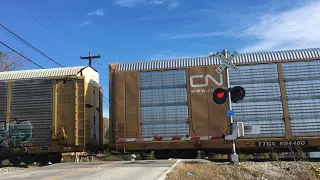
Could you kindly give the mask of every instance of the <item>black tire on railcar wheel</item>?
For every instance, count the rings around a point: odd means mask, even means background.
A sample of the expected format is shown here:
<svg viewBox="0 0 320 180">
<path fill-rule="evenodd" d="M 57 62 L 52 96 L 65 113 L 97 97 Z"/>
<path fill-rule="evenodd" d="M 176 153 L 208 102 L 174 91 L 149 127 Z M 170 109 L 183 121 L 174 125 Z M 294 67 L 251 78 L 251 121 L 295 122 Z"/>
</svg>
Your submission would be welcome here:
<svg viewBox="0 0 320 180">
<path fill-rule="evenodd" d="M 60 163 L 62 159 L 62 153 L 50 153 L 50 162 L 53 164 Z"/>
</svg>

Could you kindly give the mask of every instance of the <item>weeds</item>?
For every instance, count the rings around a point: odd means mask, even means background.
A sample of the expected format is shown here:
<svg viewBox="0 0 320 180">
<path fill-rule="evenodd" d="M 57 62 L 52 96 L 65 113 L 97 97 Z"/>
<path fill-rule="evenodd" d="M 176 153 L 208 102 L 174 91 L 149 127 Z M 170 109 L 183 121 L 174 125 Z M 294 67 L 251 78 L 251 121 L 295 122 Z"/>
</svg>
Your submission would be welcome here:
<svg viewBox="0 0 320 180">
<path fill-rule="evenodd" d="M 314 163 L 310 162 L 308 158 L 301 148 L 301 147 L 292 146 L 288 147 L 289 154 L 282 153 L 278 153 L 275 149 L 271 148 L 268 153 L 260 154 L 260 158 L 265 159 L 272 159 L 274 162 L 245 162 L 253 157 L 253 155 L 247 154 L 239 154 L 239 159 L 240 163 L 231 165 L 223 163 L 196 163 L 196 162 L 185 164 L 187 163 L 182 163 L 174 169 L 174 171 L 169 175 L 168 180 L 193 179 L 208 179 L 212 180 L 217 179 L 221 180 L 226 179 L 273 179 L 290 180 L 294 179 L 303 180 L 313 180 L 320 179 L 320 163 Z M 214 158 L 215 159 L 227 159 L 227 155 L 222 155 L 210 155 L 209 158 L 212 162 Z M 281 160 L 286 157 L 290 157 L 294 161 L 288 162 Z"/>
<path fill-rule="evenodd" d="M 242 162 L 246 161 L 252 158 L 253 156 L 249 154 L 240 154 L 239 157 L 239 161 Z"/>
<path fill-rule="evenodd" d="M 244 171 L 250 173 L 248 174 L 252 174 L 252 176 L 258 178 L 262 177 L 263 174 L 261 172 L 254 170 L 256 169 L 251 166 L 245 165 L 241 166 L 240 169 Z"/>
</svg>

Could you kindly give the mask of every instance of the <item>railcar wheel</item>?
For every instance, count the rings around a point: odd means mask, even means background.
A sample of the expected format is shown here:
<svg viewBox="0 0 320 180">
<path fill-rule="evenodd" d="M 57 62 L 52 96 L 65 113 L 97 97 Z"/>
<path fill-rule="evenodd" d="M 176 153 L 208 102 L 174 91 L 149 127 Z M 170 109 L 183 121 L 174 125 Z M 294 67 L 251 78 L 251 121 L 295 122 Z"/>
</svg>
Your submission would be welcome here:
<svg viewBox="0 0 320 180">
<path fill-rule="evenodd" d="M 180 158 L 183 159 L 197 159 L 198 155 L 198 151 L 194 150 L 184 150 L 181 154 Z"/>
<path fill-rule="evenodd" d="M 167 153 L 170 159 L 171 158 L 180 158 L 180 157 L 183 152 L 182 150 L 178 150 L 172 149 L 174 150 L 168 150 Z"/>
<path fill-rule="evenodd" d="M 169 159 L 169 156 L 165 150 L 156 150 L 155 152 L 154 150 L 154 155 L 156 159 Z"/>
<path fill-rule="evenodd" d="M 198 155 L 199 155 L 198 152 L 199 151 L 193 150 L 190 152 L 190 158 L 193 159 L 197 159 Z"/>
<path fill-rule="evenodd" d="M 49 163 L 50 159 L 49 155 L 47 154 L 43 154 L 39 155 L 36 155 L 35 158 L 35 162 L 41 163 L 39 164 L 41 165 L 47 165 Z"/>
<path fill-rule="evenodd" d="M 54 164 L 56 163 L 60 163 L 62 158 L 62 153 L 51 153 L 50 156 L 50 162 Z"/>
<path fill-rule="evenodd" d="M 20 161 L 25 163 L 26 164 L 32 164 L 34 161 L 34 157 L 33 159 L 32 155 L 28 154 L 29 155 L 23 155 L 19 157 Z"/>
<path fill-rule="evenodd" d="M 21 164 L 19 163 L 23 163 L 22 162 L 19 156 L 10 156 L 9 158 L 9 162 L 15 166 L 19 166 Z"/>
</svg>

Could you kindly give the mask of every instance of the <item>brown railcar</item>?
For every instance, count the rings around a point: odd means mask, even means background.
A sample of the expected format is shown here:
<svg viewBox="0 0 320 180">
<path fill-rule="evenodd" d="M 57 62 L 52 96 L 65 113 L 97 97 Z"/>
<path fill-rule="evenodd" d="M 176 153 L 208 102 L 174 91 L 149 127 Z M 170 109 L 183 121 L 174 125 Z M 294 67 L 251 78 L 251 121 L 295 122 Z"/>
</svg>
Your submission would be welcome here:
<svg viewBox="0 0 320 180">
<path fill-rule="evenodd" d="M 225 88 L 226 73 L 219 74 L 215 72 L 220 62 L 214 57 L 196 57 L 190 58 L 122 63 L 114 63 L 109 65 L 110 126 L 111 148 L 120 152 L 155 151 L 156 158 L 180 157 L 195 158 L 198 150 L 210 152 L 230 153 L 232 144 L 223 138 L 230 133 L 230 124 L 227 115 L 227 104 L 218 105 L 213 102 L 212 92 L 219 87 Z M 240 71 L 229 70 L 231 87 L 239 85 L 246 89 L 246 97 L 240 102 L 231 104 L 235 112 L 234 121 L 244 123 L 244 136 L 235 140 L 237 152 L 256 152 L 289 151 L 300 148 L 306 151 L 316 151 L 320 145 L 320 98 L 319 94 L 320 80 L 320 48 L 303 49 L 245 54 L 239 54 L 233 61 Z"/>
<path fill-rule="evenodd" d="M 19 164 L 22 162 L 32 162 L 36 161 L 42 163 L 57 163 L 61 161 L 61 153 L 70 152 L 83 152 L 87 153 L 95 152 L 101 149 L 103 141 L 102 108 L 102 89 L 99 85 L 99 74 L 91 67 L 82 66 L 80 67 L 73 67 L 33 70 L 2 72 L 0 74 L 0 160 L 8 158 L 12 164 Z"/>
</svg>

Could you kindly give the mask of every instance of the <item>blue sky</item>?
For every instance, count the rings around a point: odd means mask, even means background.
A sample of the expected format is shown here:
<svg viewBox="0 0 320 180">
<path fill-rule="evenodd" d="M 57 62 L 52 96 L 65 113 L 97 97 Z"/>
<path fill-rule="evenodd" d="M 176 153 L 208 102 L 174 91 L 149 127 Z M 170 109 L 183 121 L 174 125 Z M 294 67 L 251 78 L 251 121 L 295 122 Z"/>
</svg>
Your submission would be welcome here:
<svg viewBox="0 0 320 180">
<path fill-rule="evenodd" d="M 88 1 L 64 0 L 47 1 L 39 0 L 1 0 L 0 23 L 4 25 L 52 58 L 65 66 L 87 65 L 87 61 L 82 60 L 78 57 L 88 55 L 89 50 L 93 55 L 100 54 L 102 57 L 100 61 L 101 66 L 94 62 L 93 66 L 100 72 L 100 82 L 103 87 L 105 96 L 108 96 L 108 63 L 121 62 L 195 56 L 207 56 L 208 52 L 219 51 L 224 49 L 235 50 L 241 53 L 250 52 L 318 47 L 320 42 L 320 0 L 249 0 L 245 1 L 229 0 L 105 0 Z M 46 68 L 58 67 L 57 65 L 41 56 L 7 34 L 0 30 L 0 39 L 7 44 L 39 64 Z M 39 68 L 30 63 L 24 69 L 33 69 Z M 105 105 L 104 114 L 108 117 L 108 110 Z M 0 50 L 7 50 L 1 44 Z"/>
</svg>

